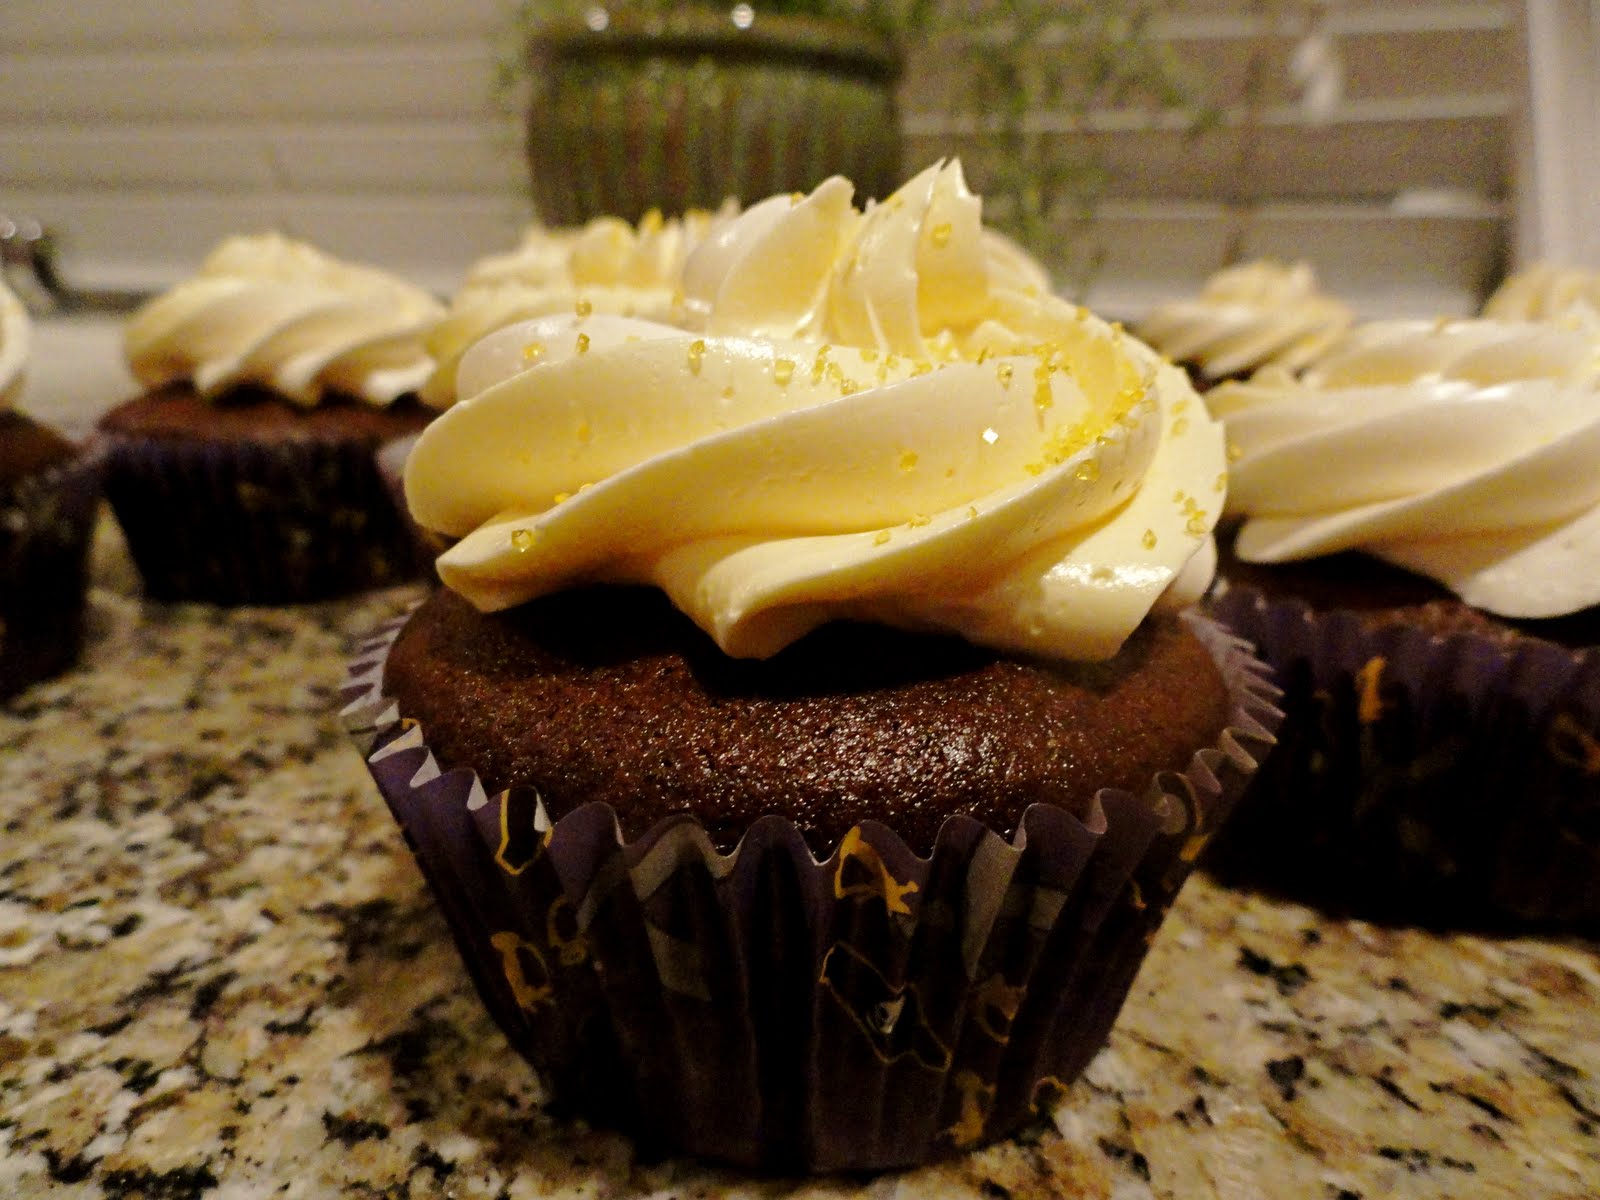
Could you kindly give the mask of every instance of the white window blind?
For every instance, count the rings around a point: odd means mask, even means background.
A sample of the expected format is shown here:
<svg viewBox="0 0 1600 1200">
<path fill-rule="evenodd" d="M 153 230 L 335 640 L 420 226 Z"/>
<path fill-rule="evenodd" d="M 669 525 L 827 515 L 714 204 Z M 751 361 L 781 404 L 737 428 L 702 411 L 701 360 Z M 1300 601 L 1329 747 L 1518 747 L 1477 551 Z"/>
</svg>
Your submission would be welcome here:
<svg viewBox="0 0 1600 1200">
<path fill-rule="evenodd" d="M 1070 253 L 1104 255 L 1086 298 L 1112 314 L 1135 316 L 1159 296 L 1191 291 L 1231 253 L 1312 259 L 1326 285 L 1368 313 L 1469 311 L 1514 253 L 1590 255 L 1599 225 L 1597 157 L 1595 0 L 1178 0 L 1164 5 L 1152 31 L 1202 80 L 1218 111 L 1217 127 L 1191 137 L 1182 116 L 1129 103 L 1098 103 L 1079 121 L 1069 107 L 1035 106 L 1024 120 L 1058 154 L 1091 145 L 1112 174 L 1087 244 L 1064 211 L 1034 249 L 1067 279 Z M 517 124 L 489 103 L 495 58 L 504 51 L 511 0 L 430 0 L 378 6 L 291 0 L 132 0 L 111 6 L 11 0 L 0 72 L 0 214 L 37 217 L 59 231 L 65 274 L 81 287 L 158 287 L 184 275 L 221 235 L 271 225 L 448 291 L 473 257 L 510 248 L 530 214 Z M 961 153 L 978 188 L 996 173 L 994 131 L 953 102 L 968 84 L 974 55 L 999 36 L 989 0 L 950 0 L 971 6 L 968 31 L 914 47 L 902 95 L 907 172 L 942 154 Z M 1324 113 L 1310 112 L 1288 68 L 1297 46 L 1317 30 L 1343 67 L 1342 84 Z M 1033 50 L 1046 64 L 1063 49 L 1046 29 Z M 1246 98 L 1252 69 L 1261 87 Z"/>
<path fill-rule="evenodd" d="M 1312 260 L 1324 285 L 1367 313 L 1468 311 L 1503 270 L 1512 216 L 1515 126 L 1525 77 L 1519 60 L 1521 4 L 1505 0 L 1179 0 L 1158 8 L 1149 31 L 1169 47 L 1213 105 L 1212 125 L 1194 133 L 1188 115 L 1143 105 L 1093 105 L 1084 113 L 1044 107 L 1026 113 L 1026 131 L 1046 137 L 1060 155 L 1096 155 L 1110 173 L 1094 226 L 1080 230 L 1063 210 L 1040 247 L 1060 276 L 1078 273 L 1072 260 L 1098 255 L 1101 265 L 1089 276 L 1088 301 L 1107 311 L 1135 316 L 1160 296 L 1190 291 L 1232 256 Z M 926 59 L 907 91 L 908 154 L 914 160 L 954 148 L 967 158 L 976 187 L 1000 172 L 988 156 L 994 123 L 960 110 L 962 61 L 988 34 L 960 35 Z M 1337 86 L 1307 95 L 1291 66 L 1310 51 Z M 1032 51 L 1044 59 L 1069 53 L 1046 32 Z"/>
</svg>

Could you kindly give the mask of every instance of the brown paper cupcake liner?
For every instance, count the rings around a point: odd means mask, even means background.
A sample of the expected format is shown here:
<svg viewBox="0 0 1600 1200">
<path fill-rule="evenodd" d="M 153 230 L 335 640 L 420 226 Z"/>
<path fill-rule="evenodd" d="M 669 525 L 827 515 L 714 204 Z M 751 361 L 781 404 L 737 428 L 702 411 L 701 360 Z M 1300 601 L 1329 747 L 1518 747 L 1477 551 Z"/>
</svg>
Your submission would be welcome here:
<svg viewBox="0 0 1600 1200">
<path fill-rule="evenodd" d="M 164 439 L 105 434 L 106 491 L 149 595 L 160 600 L 201 600 L 221 604 L 271 604 L 310 601 L 393 584 L 415 577 L 420 567 L 417 553 L 376 466 L 370 444 L 312 439 L 267 443 Z"/>
<path fill-rule="evenodd" d="M 27 685 L 62 672 L 78 660 L 83 639 L 88 553 L 98 516 L 101 491 L 101 461 L 97 454 L 87 451 L 72 462 L 40 471 L 0 490 L 0 699 L 14 694 Z"/>
<path fill-rule="evenodd" d="M 1471 631 L 1441 636 L 1401 624 L 1369 627 L 1352 611 L 1314 613 L 1299 600 L 1269 598 L 1255 588 L 1230 586 L 1212 604 L 1211 613 L 1252 643 L 1278 671 L 1286 716 L 1275 747 L 1206 864 L 1227 882 L 1258 885 L 1350 915 L 1451 927 L 1508 923 L 1577 927 L 1600 925 L 1600 649 L 1574 650 L 1530 636 L 1502 642 Z"/>
<path fill-rule="evenodd" d="M 1268 745 L 1278 718 L 1265 670 L 1239 639 L 1198 618 L 1194 626 L 1216 659 L 1234 698 L 1227 729 L 1182 772 L 1163 773 L 1141 797 L 1106 788 L 1086 821 L 1044 802 L 1030 807 L 1010 841 L 963 815 L 946 821 L 929 856 L 917 856 L 891 828 L 869 820 L 851 830 L 831 857 L 819 863 L 792 822 L 772 815 L 754 822 L 731 854 L 720 855 L 697 820 L 671 816 L 629 842 L 608 805 L 586 804 L 552 823 L 536 791 L 516 789 L 490 796 L 470 769 L 440 770 L 424 734 L 382 691 L 383 666 L 401 621 L 367 643 L 351 667 L 342 714 L 435 894 L 483 1000 L 513 1045 L 544 1072 L 556 1100 L 659 1149 L 782 1171 L 873 1169 L 915 1164 L 1009 1133 L 1074 1077 L 1103 1042 L 1167 907 Z"/>
</svg>

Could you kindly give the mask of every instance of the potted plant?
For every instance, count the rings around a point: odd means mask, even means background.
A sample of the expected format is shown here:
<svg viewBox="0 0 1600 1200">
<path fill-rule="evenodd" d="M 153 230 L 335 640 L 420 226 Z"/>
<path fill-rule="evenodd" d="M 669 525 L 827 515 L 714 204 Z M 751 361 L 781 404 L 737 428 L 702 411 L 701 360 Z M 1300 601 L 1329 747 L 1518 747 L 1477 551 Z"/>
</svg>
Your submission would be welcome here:
<svg viewBox="0 0 1600 1200">
<path fill-rule="evenodd" d="M 526 145 L 535 204 L 545 223 L 571 225 L 605 213 L 636 220 L 651 208 L 672 212 L 715 207 L 730 194 L 744 201 L 786 191 L 807 190 L 829 174 L 845 174 L 865 196 L 885 196 L 899 181 L 901 162 L 896 86 L 905 60 L 895 33 L 903 19 L 921 19 L 913 12 L 849 0 L 780 0 L 750 3 L 669 3 L 664 0 L 524 0 L 518 11 L 519 47 L 509 73 L 525 76 L 530 85 Z"/>
</svg>

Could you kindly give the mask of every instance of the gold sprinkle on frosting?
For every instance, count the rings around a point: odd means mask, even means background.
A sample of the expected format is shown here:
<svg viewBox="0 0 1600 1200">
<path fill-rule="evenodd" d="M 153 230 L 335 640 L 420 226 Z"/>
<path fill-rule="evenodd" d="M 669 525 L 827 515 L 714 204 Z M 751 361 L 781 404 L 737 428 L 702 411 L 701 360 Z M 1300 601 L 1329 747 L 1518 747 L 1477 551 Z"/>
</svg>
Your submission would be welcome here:
<svg viewBox="0 0 1600 1200">
<path fill-rule="evenodd" d="M 880 530 L 873 535 L 873 545 L 880 546 L 887 544 L 890 540 L 891 536 L 889 530 Z"/>
<path fill-rule="evenodd" d="M 510 533 L 511 546 L 519 553 L 527 553 L 533 546 L 536 539 L 535 531 L 529 528 L 517 528 Z"/>
<path fill-rule="evenodd" d="M 1146 529 L 1141 539 L 1142 546 L 1147 550 L 1154 550 L 1157 544 L 1157 537 L 1153 529 Z"/>
<path fill-rule="evenodd" d="M 792 380 L 796 365 L 792 360 L 785 358 L 779 358 L 774 361 L 773 370 L 774 381 L 780 386 L 787 386 Z"/>
<path fill-rule="evenodd" d="M 899 462 L 900 471 L 907 472 L 914 470 L 918 462 L 918 456 L 914 451 L 906 450 L 900 455 Z"/>
<path fill-rule="evenodd" d="M 576 301 L 575 310 L 576 315 L 580 318 L 586 318 L 592 315 L 593 309 L 592 302 L 586 298 L 581 298 Z"/>
<path fill-rule="evenodd" d="M 931 229 L 931 241 L 936 248 L 944 248 L 950 243 L 953 232 L 952 225 L 948 222 L 942 222 Z"/>
<path fill-rule="evenodd" d="M 576 352 L 581 355 L 587 353 L 590 345 L 590 339 L 588 335 L 580 332 L 576 338 Z"/>
<path fill-rule="evenodd" d="M 701 371 L 703 357 L 706 349 L 706 342 L 702 339 L 697 339 L 689 345 L 687 356 L 688 367 L 691 373 L 698 376 Z"/>
</svg>

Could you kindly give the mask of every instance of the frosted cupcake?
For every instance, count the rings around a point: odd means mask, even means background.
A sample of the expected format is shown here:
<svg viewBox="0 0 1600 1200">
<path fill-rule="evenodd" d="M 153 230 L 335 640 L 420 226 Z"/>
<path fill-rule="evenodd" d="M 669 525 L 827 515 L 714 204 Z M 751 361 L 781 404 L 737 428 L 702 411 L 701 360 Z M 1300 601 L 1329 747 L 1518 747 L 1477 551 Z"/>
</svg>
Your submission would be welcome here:
<svg viewBox="0 0 1600 1200">
<path fill-rule="evenodd" d="M 1311 265 L 1302 262 L 1290 265 L 1258 259 L 1218 271 L 1205 283 L 1199 296 L 1160 305 L 1138 324 L 1138 335 L 1189 371 L 1195 384 L 1203 390 L 1224 379 L 1240 378 L 1269 365 L 1294 372 L 1311 364 L 1351 326 L 1355 315 L 1346 305 L 1319 292 Z"/>
<path fill-rule="evenodd" d="M 430 294 L 376 269 L 343 263 L 303 243 L 268 234 L 229 238 L 212 251 L 196 276 L 150 302 L 131 318 L 124 332 L 128 363 L 148 392 L 112 409 L 98 425 L 107 451 L 107 491 L 149 594 L 159 599 L 197 599 L 225 603 L 274 603 L 315 599 L 399 581 L 416 572 L 415 551 L 372 460 L 380 446 L 419 430 L 431 415 L 414 397 L 435 366 L 422 341 L 445 310 Z"/>
<path fill-rule="evenodd" d="M 677 319 L 683 265 L 692 250 L 718 222 L 736 214 L 731 204 L 716 214 L 698 211 L 667 219 L 653 209 L 635 226 L 616 217 L 600 217 L 577 229 L 549 230 L 539 227 L 529 230 L 515 252 L 483 258 L 469 269 L 445 319 L 431 332 L 426 345 L 438 365 L 420 392 L 426 402 L 441 409 L 454 402 L 456 371 L 461 355 L 474 343 L 498 328 L 533 317 L 575 312 L 580 306 L 589 311 L 667 322 Z"/>
<path fill-rule="evenodd" d="M 31 349 L 31 322 L 19 299 L 0 280 L 0 698 L 11 696 L 30 684 L 65 670 L 78 658 L 83 637 L 87 554 L 98 510 L 99 482 L 97 461 L 66 438 L 15 409 L 14 402 L 21 394 Z"/>
<path fill-rule="evenodd" d="M 1224 563 L 1217 612 L 1279 667 L 1289 686 L 1284 741 L 1258 783 L 1270 806 L 1247 805 L 1229 839 L 1231 870 L 1365 912 L 1448 923 L 1514 918 L 1587 923 L 1600 917 L 1600 831 L 1591 818 L 1600 800 L 1600 470 L 1600 350 L 1584 330 L 1540 323 L 1467 320 L 1447 322 L 1384 322 L 1362 327 L 1300 378 L 1271 371 L 1207 394 L 1235 449 L 1228 508 L 1242 519 Z"/>
<path fill-rule="evenodd" d="M 373 643 L 355 664 L 345 715 L 436 893 L 484 999 L 516 1047 L 542 1068 L 557 1096 L 662 1148 L 788 1171 L 902 1166 L 1006 1134 L 1080 1070 L 1104 1038 L 1161 916 L 1252 765 L 1271 715 L 1249 654 L 1217 627 L 1178 616 L 1210 579 L 1223 439 L 1182 375 L 1133 338 L 1055 298 L 1010 286 L 955 164 L 924 171 L 883 205 L 860 212 L 844 179 L 756 205 L 688 261 L 684 284 L 696 331 L 597 313 L 536 320 L 491 334 L 461 361 L 460 400 L 423 433 L 406 469 L 413 515 L 457 542 L 438 562 L 446 588 Z"/>
<path fill-rule="evenodd" d="M 1568 319 L 1600 325 L 1600 272 L 1540 263 L 1509 276 L 1484 303 L 1483 315 L 1490 318 L 1515 321 L 1544 321 Z"/>
</svg>

